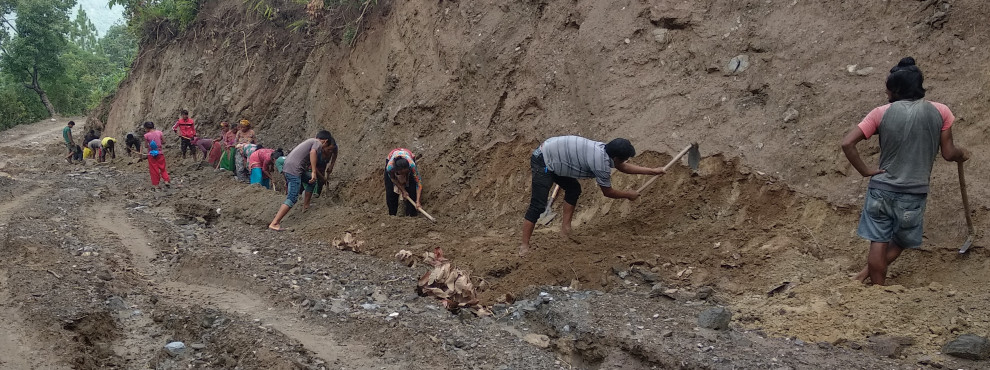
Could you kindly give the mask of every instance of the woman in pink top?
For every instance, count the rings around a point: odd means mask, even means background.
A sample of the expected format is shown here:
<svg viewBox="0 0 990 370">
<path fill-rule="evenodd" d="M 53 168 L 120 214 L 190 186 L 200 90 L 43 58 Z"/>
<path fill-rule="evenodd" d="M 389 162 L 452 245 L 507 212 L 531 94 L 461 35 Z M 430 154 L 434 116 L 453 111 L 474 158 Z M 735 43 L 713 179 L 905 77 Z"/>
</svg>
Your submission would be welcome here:
<svg viewBox="0 0 990 370">
<path fill-rule="evenodd" d="M 274 160 L 283 155 L 282 149 L 276 150 L 266 148 L 261 148 L 256 150 L 250 155 L 248 159 L 250 171 L 250 184 L 259 184 L 267 188 L 271 188 L 270 182 L 272 170 L 274 169 Z"/>
<path fill-rule="evenodd" d="M 166 187 L 170 186 L 170 178 L 167 172 L 165 158 L 163 151 L 165 144 L 162 132 L 155 129 L 154 123 L 149 121 L 144 123 L 144 127 L 146 130 L 144 137 L 148 152 L 147 157 L 151 179 L 152 186 L 158 190 L 160 180 L 164 180 Z"/>
</svg>

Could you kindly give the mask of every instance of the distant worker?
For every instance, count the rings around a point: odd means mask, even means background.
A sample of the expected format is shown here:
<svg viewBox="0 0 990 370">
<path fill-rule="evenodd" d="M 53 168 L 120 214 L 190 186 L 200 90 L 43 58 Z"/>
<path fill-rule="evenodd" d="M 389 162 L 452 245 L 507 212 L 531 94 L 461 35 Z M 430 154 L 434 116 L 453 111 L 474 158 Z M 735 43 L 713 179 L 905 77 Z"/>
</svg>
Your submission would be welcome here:
<svg viewBox="0 0 990 370">
<path fill-rule="evenodd" d="M 67 162 L 71 164 L 73 159 L 76 155 L 77 146 L 74 141 L 72 134 L 72 129 L 75 125 L 75 121 L 69 121 L 65 127 L 62 130 L 63 139 L 67 149 L 68 149 L 68 154 L 66 158 Z"/>
<path fill-rule="evenodd" d="M 249 183 L 250 173 L 250 169 L 248 165 L 248 159 L 256 150 L 261 148 L 262 146 L 250 143 L 238 144 L 235 149 L 235 174 L 237 181 L 244 183 Z"/>
<path fill-rule="evenodd" d="M 88 151 L 87 158 L 91 157 L 96 159 L 101 152 L 102 148 L 102 140 L 97 137 L 92 139 L 86 143 Z"/>
<path fill-rule="evenodd" d="M 338 148 L 334 138 L 331 136 L 327 143 L 318 154 L 317 160 L 316 181 L 311 183 L 308 181 L 311 172 L 308 163 L 302 173 L 301 182 L 304 195 L 303 210 L 305 212 L 309 209 L 313 197 L 319 197 L 327 184 L 329 176 L 332 172 L 336 162 L 338 152 Z"/>
<path fill-rule="evenodd" d="M 240 130 L 236 132 L 235 137 L 236 145 L 256 143 L 255 131 L 254 131 L 250 122 L 250 121 L 243 119 L 240 122 Z"/>
<path fill-rule="evenodd" d="M 857 126 L 850 130 L 842 140 L 841 147 L 850 163 L 861 175 L 870 179 L 857 231 L 859 236 L 870 241 L 866 267 L 853 278 L 863 283 L 868 277 L 873 285 L 884 285 L 889 264 L 896 260 L 904 249 L 919 248 L 923 241 L 923 223 L 931 172 L 936 154 L 940 152 L 946 161 L 964 162 L 970 158 L 970 151 L 954 145 L 951 128 L 955 118 L 947 106 L 924 99 L 923 75 L 912 57 L 906 57 L 891 69 L 886 81 L 887 96 L 890 103 L 873 109 Z M 855 145 L 875 134 L 879 135 L 880 149 L 879 167 L 866 166 Z"/>
<path fill-rule="evenodd" d="M 194 137 L 191 142 L 193 146 L 198 152 L 202 153 L 203 157 L 202 161 L 206 161 L 214 145 L 214 140 L 206 138 Z M 192 154 L 194 159 L 196 158 L 196 153 L 195 150 Z"/>
<path fill-rule="evenodd" d="M 99 162 L 105 162 L 108 154 L 110 155 L 111 159 L 116 159 L 115 151 L 116 139 L 109 137 L 104 137 L 101 142 L 102 149 L 99 154 Z"/>
<path fill-rule="evenodd" d="M 386 161 L 384 181 L 385 183 L 386 203 L 389 215 L 394 217 L 397 213 L 400 194 L 405 198 L 405 215 L 410 216 L 418 215 L 417 209 L 421 207 L 422 184 L 414 156 L 410 150 L 403 148 L 397 148 L 390 152 Z"/>
<path fill-rule="evenodd" d="M 275 168 L 274 164 L 275 160 L 283 155 L 283 151 L 280 149 L 276 150 L 267 148 L 262 148 L 254 151 L 248 159 L 250 171 L 250 185 L 258 184 L 266 188 L 271 189 L 271 175 Z"/>
<path fill-rule="evenodd" d="M 196 137 L 195 123 L 189 116 L 189 112 L 183 108 L 180 113 L 180 117 L 172 127 L 172 131 L 177 133 L 180 137 L 182 158 L 186 159 L 187 150 L 191 150 L 194 158 L 196 155 L 196 149 L 191 141 Z"/>
<path fill-rule="evenodd" d="M 327 130 L 321 130 L 316 136 L 316 138 L 308 139 L 304 141 L 291 150 L 287 156 L 283 166 L 283 173 L 286 179 L 287 187 L 287 199 L 280 207 L 275 217 L 269 226 L 269 229 L 277 231 L 283 231 L 280 222 L 297 201 L 301 186 L 301 173 L 306 163 L 310 164 L 309 184 L 314 184 L 317 180 L 318 159 L 319 153 L 324 148 L 332 145 L 332 135 Z"/>
<path fill-rule="evenodd" d="M 164 136 L 160 130 L 156 130 L 153 122 L 144 122 L 145 131 L 144 138 L 148 152 L 147 157 L 151 179 L 152 186 L 156 189 L 160 189 L 159 185 L 161 180 L 164 180 L 165 186 L 170 187 L 170 178 L 167 172 L 166 167 L 165 156 L 163 151 L 165 147 Z"/>
<path fill-rule="evenodd" d="M 125 147 L 127 155 L 130 157 L 132 152 L 133 147 L 133 152 L 137 153 L 141 153 L 141 142 L 140 138 L 133 133 L 127 133 L 125 137 Z"/>
<path fill-rule="evenodd" d="M 572 216 L 582 189 L 577 179 L 595 178 L 604 196 L 609 198 L 635 200 L 640 196 L 633 190 L 625 191 L 614 189 L 611 182 L 611 169 L 614 168 L 621 172 L 629 174 L 660 175 L 665 173 L 662 167 L 650 168 L 634 165 L 626 161 L 637 153 L 629 140 L 618 138 L 611 141 L 607 144 L 590 140 L 579 136 L 560 136 L 547 139 L 534 151 L 531 157 L 532 187 L 531 201 L 523 222 L 522 243 L 519 248 L 519 256 L 524 255 L 530 251 L 530 240 L 537 220 L 546 207 L 551 186 L 556 182 L 564 192 L 564 200 L 561 233 L 566 237 L 570 237 Z"/>
</svg>

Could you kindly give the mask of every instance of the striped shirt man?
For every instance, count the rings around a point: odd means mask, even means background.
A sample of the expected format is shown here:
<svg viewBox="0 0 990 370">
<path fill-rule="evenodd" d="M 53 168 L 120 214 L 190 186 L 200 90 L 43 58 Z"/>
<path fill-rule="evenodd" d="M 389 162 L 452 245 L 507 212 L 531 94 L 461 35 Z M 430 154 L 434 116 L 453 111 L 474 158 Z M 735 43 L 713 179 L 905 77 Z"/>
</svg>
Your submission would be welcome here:
<svg viewBox="0 0 990 370">
<path fill-rule="evenodd" d="M 604 187 L 611 187 L 611 170 L 615 165 L 612 159 L 606 154 L 605 143 L 595 141 L 577 136 L 558 136 L 546 140 L 538 149 L 542 153 L 548 171 L 558 176 L 568 177 L 580 179 L 589 178 L 595 178 L 598 185 Z"/>
</svg>

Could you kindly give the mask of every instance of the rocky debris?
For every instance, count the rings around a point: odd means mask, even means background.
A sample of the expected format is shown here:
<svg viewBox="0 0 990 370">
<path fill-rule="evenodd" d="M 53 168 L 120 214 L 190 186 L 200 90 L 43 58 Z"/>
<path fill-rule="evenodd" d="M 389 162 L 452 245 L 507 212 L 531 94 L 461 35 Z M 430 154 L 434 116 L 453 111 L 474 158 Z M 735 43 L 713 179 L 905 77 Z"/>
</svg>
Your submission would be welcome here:
<svg viewBox="0 0 990 370">
<path fill-rule="evenodd" d="M 347 251 L 352 251 L 357 253 L 361 252 L 360 248 L 364 243 L 364 241 L 357 240 L 354 234 L 358 233 L 356 232 L 353 233 L 349 231 L 344 234 L 343 239 L 334 239 L 331 244 L 336 248 L 340 250 Z"/>
<path fill-rule="evenodd" d="M 889 336 L 883 335 L 881 336 L 871 337 L 868 342 L 867 347 L 877 354 L 878 356 L 892 358 L 896 358 L 900 357 L 905 347 L 914 344 L 914 340 L 908 337 Z"/>
<path fill-rule="evenodd" d="M 936 368 L 942 368 L 945 366 L 936 360 L 932 356 L 925 355 L 918 357 L 917 364 L 930 366 Z"/>
<path fill-rule="evenodd" d="M 180 355 L 185 352 L 186 348 L 185 343 L 178 341 L 174 341 L 165 345 L 165 349 L 170 355 L 175 356 Z"/>
<path fill-rule="evenodd" d="M 987 338 L 972 334 L 964 334 L 949 342 L 942 348 L 942 352 L 948 355 L 971 360 L 985 360 L 990 359 L 990 342 Z"/>
<path fill-rule="evenodd" d="M 194 343 L 189 346 L 189 347 L 193 349 L 198 350 L 205 349 L 206 347 L 206 345 L 201 343 Z"/>
<path fill-rule="evenodd" d="M 669 289 L 665 287 L 661 284 L 656 284 L 651 287 L 651 291 L 648 297 L 655 298 L 665 298 L 671 300 L 676 300 L 676 297 L 674 295 L 677 291 L 677 289 Z"/>
<path fill-rule="evenodd" d="M 749 59 L 747 55 L 741 54 L 730 59 L 727 64 L 724 70 L 726 75 L 733 75 L 741 73 L 746 70 L 750 66 Z"/>
<path fill-rule="evenodd" d="M 530 333 L 523 336 L 523 340 L 531 344 L 540 348 L 548 348 L 550 344 L 550 339 L 547 335 L 537 334 Z"/>
<path fill-rule="evenodd" d="M 723 307 L 714 307 L 701 312 L 698 317 L 698 325 L 703 328 L 718 330 L 724 330 L 728 329 L 732 314 L 729 310 Z"/>
</svg>

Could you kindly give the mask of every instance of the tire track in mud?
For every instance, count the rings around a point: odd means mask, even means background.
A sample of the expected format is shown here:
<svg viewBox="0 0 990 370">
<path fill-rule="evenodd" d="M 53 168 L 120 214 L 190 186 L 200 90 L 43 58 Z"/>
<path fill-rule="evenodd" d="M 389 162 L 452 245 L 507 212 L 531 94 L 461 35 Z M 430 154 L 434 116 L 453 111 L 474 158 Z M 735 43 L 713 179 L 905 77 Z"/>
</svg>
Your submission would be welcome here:
<svg viewBox="0 0 990 370">
<path fill-rule="evenodd" d="M 0 263 L 0 355 L 0 368 L 21 369 L 64 369 L 69 367 L 54 363 L 48 357 L 40 355 L 51 351 L 30 335 L 35 331 L 27 325 L 16 306 L 12 302 L 12 297 L 9 290 L 8 270 Z M 38 187 L 1 204 L 0 205 L 0 251 L 5 251 L 7 242 L 9 237 L 7 229 L 10 220 L 14 212 L 44 192 L 46 188 Z"/>
<path fill-rule="evenodd" d="M 360 354 L 369 352 L 369 348 L 359 343 L 345 343 L 335 340 L 327 327 L 311 325 L 293 318 L 299 316 L 297 312 L 269 306 L 264 299 L 254 293 L 231 290 L 226 286 L 218 286 L 199 284 L 169 277 L 170 273 L 151 262 L 159 255 L 146 233 L 135 225 L 111 203 L 102 203 L 94 206 L 92 213 L 94 217 L 85 218 L 95 226 L 115 234 L 130 254 L 133 267 L 140 275 L 150 278 L 151 287 L 159 297 L 180 306 L 189 307 L 194 305 L 216 308 L 226 312 L 239 314 L 258 321 L 259 326 L 267 331 L 274 330 L 296 341 L 328 363 L 342 365 L 352 368 L 400 369 L 405 367 L 388 364 Z M 142 338 L 130 338 L 124 341 L 135 342 Z"/>
</svg>

